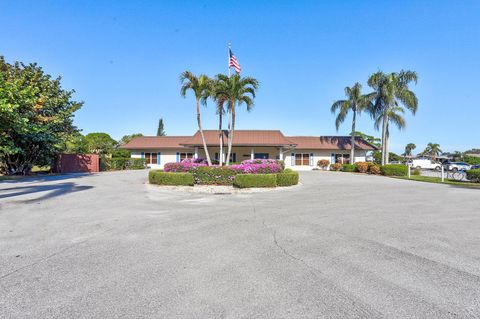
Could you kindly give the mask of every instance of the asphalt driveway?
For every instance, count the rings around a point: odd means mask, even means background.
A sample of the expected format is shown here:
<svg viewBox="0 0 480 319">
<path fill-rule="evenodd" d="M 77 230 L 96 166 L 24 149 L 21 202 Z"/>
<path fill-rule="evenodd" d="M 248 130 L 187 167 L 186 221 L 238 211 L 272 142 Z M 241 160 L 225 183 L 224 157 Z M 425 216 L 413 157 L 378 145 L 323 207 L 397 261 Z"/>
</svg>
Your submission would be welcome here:
<svg viewBox="0 0 480 319">
<path fill-rule="evenodd" d="M 381 177 L 329 172 L 306 172 L 301 174 L 302 186 L 262 193 L 223 195 L 210 195 L 175 192 L 146 184 L 146 170 L 88 175 L 71 175 L 12 182 L 0 182 L 0 318 L 480 318 L 480 191 L 443 185 L 413 182 Z"/>
</svg>

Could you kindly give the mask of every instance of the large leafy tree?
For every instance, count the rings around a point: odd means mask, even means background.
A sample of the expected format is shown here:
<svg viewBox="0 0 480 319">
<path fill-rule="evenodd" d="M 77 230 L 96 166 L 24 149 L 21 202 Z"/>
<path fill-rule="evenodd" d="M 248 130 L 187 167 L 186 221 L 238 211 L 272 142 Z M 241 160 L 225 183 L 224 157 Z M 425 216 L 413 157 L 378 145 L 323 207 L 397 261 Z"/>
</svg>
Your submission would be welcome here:
<svg viewBox="0 0 480 319">
<path fill-rule="evenodd" d="M 226 164 L 229 164 L 233 141 L 234 137 L 235 125 L 236 105 L 245 105 L 247 110 L 250 111 L 254 105 L 253 101 L 256 95 L 256 91 L 259 86 L 259 82 L 255 78 L 249 77 L 241 77 L 238 73 L 230 77 L 219 73 L 216 77 L 215 94 L 215 98 L 216 100 L 226 104 L 230 124 L 228 131 Z"/>
<path fill-rule="evenodd" d="M 199 75 L 198 77 L 189 71 L 184 71 L 180 76 L 180 80 L 182 85 L 180 90 L 181 96 L 186 97 L 187 91 L 193 91 L 196 101 L 196 105 L 197 123 L 198 127 L 201 137 L 208 164 L 211 165 L 211 161 L 202 127 L 201 122 L 200 104 L 206 105 L 206 101 L 210 95 L 210 92 L 212 84 L 212 80 L 207 76 L 203 74 Z"/>
<path fill-rule="evenodd" d="M 380 138 L 365 134 L 359 131 L 356 131 L 355 134 L 356 136 L 361 138 L 370 144 L 371 144 L 379 148 L 381 147 L 381 138 Z"/>
<path fill-rule="evenodd" d="M 109 134 L 101 132 L 95 133 L 90 133 L 85 136 L 85 140 L 87 144 L 88 150 L 90 153 L 99 154 L 111 154 L 117 145 L 117 141 L 111 138 Z"/>
<path fill-rule="evenodd" d="M 407 124 L 403 115 L 406 109 L 415 114 L 418 106 L 418 100 L 414 92 L 409 89 L 409 84 L 413 81 L 416 85 L 418 77 L 415 71 L 403 71 L 386 74 L 380 71 L 373 74 L 368 80 L 368 84 L 374 89 L 375 93 L 373 113 L 375 120 L 375 129 L 382 128 L 382 165 L 388 164 L 388 149 L 389 127 L 391 122 L 400 129 L 404 129 Z"/>
<path fill-rule="evenodd" d="M 417 146 L 413 143 L 409 143 L 405 146 L 404 155 L 406 157 L 410 157 L 412 156 L 412 152 L 416 147 Z"/>
<path fill-rule="evenodd" d="M 29 174 L 33 165 L 45 166 L 50 165 L 58 152 L 62 151 L 65 146 L 65 141 L 77 130 L 73 123 L 74 112 L 80 108 L 83 103 L 72 100 L 74 91 L 64 90 L 61 85 L 61 77 L 53 78 L 47 74 L 36 64 L 26 64 L 19 62 L 11 64 L 6 62 L 2 56 L 0 59 L 0 161 L 7 174 Z"/>
<path fill-rule="evenodd" d="M 357 82 L 351 87 L 345 87 L 345 94 L 348 99 L 342 100 L 338 100 L 333 103 L 331 107 L 331 112 L 337 115 L 335 123 L 336 129 L 337 131 L 346 118 L 347 114 L 352 111 L 352 126 L 350 135 L 351 137 L 351 149 L 350 160 L 353 165 L 355 157 L 355 145 L 356 127 L 356 123 L 357 115 L 360 115 L 362 111 L 367 111 L 371 112 L 373 110 L 373 106 L 372 102 L 373 94 L 362 95 L 361 90 L 361 84 Z"/>
<path fill-rule="evenodd" d="M 133 133 L 135 134 L 125 135 L 118 141 L 119 146 L 120 145 L 123 145 L 128 143 L 129 142 L 133 139 L 137 137 L 140 137 L 144 135 L 141 133 Z"/>
<path fill-rule="evenodd" d="M 428 143 L 428 144 L 422 154 L 431 156 L 434 161 L 437 156 L 438 156 L 442 153 L 442 149 L 441 151 L 440 146 L 438 143 Z"/>
</svg>

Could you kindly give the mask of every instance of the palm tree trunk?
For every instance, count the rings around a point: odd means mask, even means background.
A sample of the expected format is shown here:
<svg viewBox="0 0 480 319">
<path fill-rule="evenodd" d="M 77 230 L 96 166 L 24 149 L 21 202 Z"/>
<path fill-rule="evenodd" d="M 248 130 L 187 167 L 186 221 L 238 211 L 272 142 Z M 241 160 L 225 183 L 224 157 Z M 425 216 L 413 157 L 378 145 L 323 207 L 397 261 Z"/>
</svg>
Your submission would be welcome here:
<svg viewBox="0 0 480 319">
<path fill-rule="evenodd" d="M 386 143 L 386 139 L 387 121 L 388 119 L 386 114 L 383 115 L 382 132 L 382 150 L 381 165 L 385 165 L 385 161 Z"/>
<path fill-rule="evenodd" d="M 219 165 L 222 166 L 223 162 L 223 143 L 224 143 L 222 127 L 223 114 L 222 113 L 223 109 L 220 109 L 219 112 Z"/>
<path fill-rule="evenodd" d="M 351 138 L 351 145 L 350 160 L 350 164 L 354 164 L 355 162 L 355 136 L 356 118 L 356 111 L 354 108 L 353 113 L 352 127 Z"/>
<path fill-rule="evenodd" d="M 228 146 L 228 149 L 226 161 L 226 165 L 229 165 L 232 148 L 234 131 L 235 121 L 235 102 L 234 102 L 232 103 L 231 104 L 231 108 L 230 113 L 231 119 L 230 117 L 231 123 L 231 128 L 229 124 Z"/>
<path fill-rule="evenodd" d="M 198 98 L 196 102 L 197 114 L 197 122 L 200 134 L 201 134 L 202 141 L 208 164 L 210 166 L 212 165 L 211 162 L 210 156 L 208 150 L 205 139 L 201 124 L 200 109 L 200 101 Z"/>
<path fill-rule="evenodd" d="M 387 115 L 386 127 L 386 131 L 385 146 L 385 165 L 389 164 L 389 152 L 388 148 L 389 130 L 389 120 Z"/>
</svg>

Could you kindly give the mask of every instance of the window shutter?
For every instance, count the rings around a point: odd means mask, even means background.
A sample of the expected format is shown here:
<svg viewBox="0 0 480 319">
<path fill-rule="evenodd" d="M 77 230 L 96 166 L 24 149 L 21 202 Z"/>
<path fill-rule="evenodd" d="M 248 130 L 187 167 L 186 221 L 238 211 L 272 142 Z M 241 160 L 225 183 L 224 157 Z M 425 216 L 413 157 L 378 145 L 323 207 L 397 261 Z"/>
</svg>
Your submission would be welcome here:
<svg viewBox="0 0 480 319">
<path fill-rule="evenodd" d="M 160 165 L 161 163 L 161 153 L 159 152 L 157 152 L 157 164 Z"/>
<path fill-rule="evenodd" d="M 291 153 L 291 166 L 295 166 L 295 153 Z"/>
<path fill-rule="evenodd" d="M 178 151 L 176 154 L 176 162 L 180 162 L 180 154 Z"/>
<path fill-rule="evenodd" d="M 217 160 L 219 160 L 219 155 L 218 157 L 219 153 L 215 153 L 215 160 L 219 161 Z"/>
<path fill-rule="evenodd" d="M 313 153 L 310 153 L 310 166 L 314 166 L 314 162 Z"/>
<path fill-rule="evenodd" d="M 232 155 L 233 159 L 232 163 L 233 162 L 236 162 L 236 153 L 233 153 L 233 157 Z"/>
<path fill-rule="evenodd" d="M 141 152 L 141 158 L 144 159 L 145 157 L 145 152 Z"/>
</svg>

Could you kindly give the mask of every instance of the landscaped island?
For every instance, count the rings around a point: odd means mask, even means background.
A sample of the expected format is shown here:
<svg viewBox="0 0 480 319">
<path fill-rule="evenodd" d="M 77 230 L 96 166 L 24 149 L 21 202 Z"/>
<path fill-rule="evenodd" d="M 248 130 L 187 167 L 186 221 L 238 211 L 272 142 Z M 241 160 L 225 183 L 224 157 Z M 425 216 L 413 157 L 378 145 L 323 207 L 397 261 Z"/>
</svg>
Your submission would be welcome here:
<svg viewBox="0 0 480 319">
<path fill-rule="evenodd" d="M 298 173 L 289 169 L 285 169 L 284 162 L 279 160 L 267 159 L 246 160 L 238 164 L 226 166 L 208 166 L 205 159 L 186 159 L 181 162 L 169 163 L 165 164 L 164 170 L 152 170 L 149 174 L 149 182 L 152 184 L 182 186 L 207 185 L 232 185 L 239 188 L 264 187 L 290 186 L 298 184 L 299 177 Z"/>
</svg>

